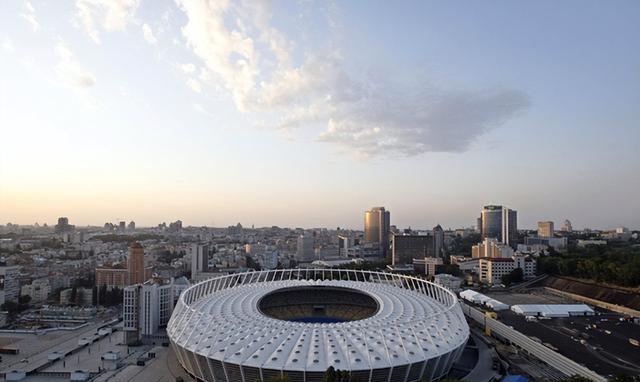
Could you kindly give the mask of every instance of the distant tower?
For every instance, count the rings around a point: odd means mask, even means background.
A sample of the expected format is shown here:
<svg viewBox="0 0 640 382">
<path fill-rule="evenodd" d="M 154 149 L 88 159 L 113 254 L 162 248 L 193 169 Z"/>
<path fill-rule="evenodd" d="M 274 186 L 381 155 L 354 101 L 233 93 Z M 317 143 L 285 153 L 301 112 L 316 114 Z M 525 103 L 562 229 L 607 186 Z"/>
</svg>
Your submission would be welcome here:
<svg viewBox="0 0 640 382">
<path fill-rule="evenodd" d="M 297 240 L 297 244 L 296 257 L 298 261 L 306 262 L 310 262 L 315 259 L 314 248 L 314 237 L 307 235 L 300 235 Z"/>
<path fill-rule="evenodd" d="M 538 236 L 541 237 L 553 237 L 554 235 L 554 223 L 551 221 L 542 221 L 538 222 Z"/>
<path fill-rule="evenodd" d="M 486 238 L 494 238 L 503 243 L 513 246 L 516 244 L 517 238 L 517 211 L 502 206 L 494 205 L 486 205 L 481 212 L 482 227 L 481 234 L 483 240 Z"/>
<path fill-rule="evenodd" d="M 570 221 L 566 219 L 561 229 L 562 231 L 567 232 L 572 232 L 572 225 Z"/>
<path fill-rule="evenodd" d="M 129 277 L 129 285 L 143 283 L 145 282 L 145 271 L 144 250 L 141 244 L 135 241 L 129 248 L 129 256 L 127 264 L 128 273 Z"/>
<path fill-rule="evenodd" d="M 191 278 L 195 279 L 196 275 L 200 273 L 208 271 L 209 249 L 208 245 L 202 244 L 193 244 L 191 248 Z"/>
<path fill-rule="evenodd" d="M 517 227 L 517 211 L 504 207 L 502 209 L 502 242 L 510 246 L 515 247 L 518 238 Z"/>
<path fill-rule="evenodd" d="M 389 245 L 390 221 L 390 212 L 386 211 L 384 207 L 375 207 L 368 211 L 365 211 L 364 228 L 364 243 L 378 243 L 382 250 L 382 255 L 386 256 Z"/>
<path fill-rule="evenodd" d="M 434 253 L 434 257 L 444 257 L 444 232 L 441 226 L 438 224 L 437 226 L 433 228 L 433 235 Z"/>
<path fill-rule="evenodd" d="M 128 230 L 131 231 L 135 231 L 136 225 L 134 221 L 130 221 L 128 225 Z"/>
</svg>

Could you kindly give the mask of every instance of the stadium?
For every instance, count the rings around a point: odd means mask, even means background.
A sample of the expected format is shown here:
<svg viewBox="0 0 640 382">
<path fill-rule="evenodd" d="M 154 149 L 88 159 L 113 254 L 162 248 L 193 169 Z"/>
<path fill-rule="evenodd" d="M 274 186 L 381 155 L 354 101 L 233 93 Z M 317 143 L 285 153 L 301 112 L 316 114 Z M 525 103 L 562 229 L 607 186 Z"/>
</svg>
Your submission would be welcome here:
<svg viewBox="0 0 640 382">
<path fill-rule="evenodd" d="M 447 289 L 415 277 L 380 272 L 328 269 L 288 269 L 242 273 L 215 278 L 193 285 L 181 295 L 167 327 L 168 336 L 179 363 L 192 377 L 209 382 L 245 382 L 268 381 L 276 377 L 287 377 L 290 382 L 322 382 L 329 367 L 349 373 L 352 381 L 371 382 L 436 380 L 445 377 L 462 352 L 469 336 L 469 329 L 455 295 Z"/>
</svg>

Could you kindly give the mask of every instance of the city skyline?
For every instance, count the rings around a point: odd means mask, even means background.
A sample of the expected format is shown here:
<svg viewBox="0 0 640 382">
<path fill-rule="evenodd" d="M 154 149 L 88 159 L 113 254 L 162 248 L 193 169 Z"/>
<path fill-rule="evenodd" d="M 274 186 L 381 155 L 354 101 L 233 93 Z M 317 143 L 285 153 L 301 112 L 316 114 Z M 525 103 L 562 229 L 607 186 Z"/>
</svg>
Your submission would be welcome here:
<svg viewBox="0 0 640 382">
<path fill-rule="evenodd" d="M 304 226 L 302 225 L 288 225 L 268 224 L 260 225 L 253 223 L 234 221 L 228 224 L 192 224 L 179 218 L 173 218 L 147 224 L 142 224 L 134 219 L 120 220 L 121 219 L 106 220 L 102 223 L 77 224 L 67 216 L 62 217 L 57 217 L 53 222 L 45 221 L 38 221 L 30 223 L 6 222 L 1 224 L 13 224 L 21 226 L 33 226 L 36 224 L 41 227 L 45 224 L 51 228 L 55 228 L 60 219 L 68 219 L 68 222 L 75 224 L 70 224 L 71 230 L 87 228 L 103 228 L 108 224 L 112 225 L 111 229 L 118 231 L 118 225 L 124 222 L 125 226 L 123 232 L 129 232 L 138 229 L 143 229 L 156 228 L 160 225 L 168 226 L 180 221 L 181 227 L 191 227 L 195 228 L 202 227 L 220 229 L 225 229 L 230 227 L 234 227 L 239 224 L 246 228 L 251 228 L 260 229 L 274 227 L 294 229 L 327 229 L 332 230 L 338 228 L 346 230 L 362 231 L 366 232 L 366 224 L 356 225 L 352 226 L 336 224 L 323 226 L 319 225 Z M 634 231 L 639 229 L 633 226 L 617 225 L 609 227 L 589 226 L 576 226 L 570 219 L 558 220 L 539 220 L 534 222 L 530 225 L 522 224 L 519 216 L 517 219 L 517 230 L 536 231 L 540 231 L 541 224 L 551 223 L 552 232 L 554 224 L 559 227 L 556 231 L 562 232 L 564 228 L 561 228 L 565 222 L 569 221 L 573 228 L 569 230 L 580 231 L 584 229 L 600 231 L 611 231 L 621 228 L 626 228 Z M 427 223 L 416 225 L 403 225 L 395 222 L 392 218 L 389 225 L 399 230 L 411 228 L 413 230 L 431 230 L 436 226 L 442 226 L 444 230 L 467 229 L 475 229 L 478 227 L 474 224 L 462 225 L 450 225 L 439 220 L 432 227 Z M 480 222 L 480 219 L 476 219 L 476 224 Z M 133 228 L 129 226 L 133 222 Z M 366 209 L 365 214 L 370 211 Z M 387 208 L 387 213 L 391 211 Z"/>
<path fill-rule="evenodd" d="M 58 216 L 67 216 L 78 226 L 126 219 L 147 227 L 179 219 L 187 225 L 227 226 L 239 222 L 249 226 L 362 227 L 362 210 L 381 204 L 393 212 L 392 224 L 402 227 L 472 227 L 480 207 L 494 203 L 517 209 L 519 226 L 534 229 L 538 221 L 571 221 L 576 228 L 640 227 L 638 128 L 640 117 L 640 51 L 635 48 L 640 30 L 640 3 L 620 0 L 615 7 L 595 1 L 466 4 L 446 2 L 366 3 L 212 3 L 196 0 L 111 2 L 78 0 L 60 5 L 35 0 L 3 2 L 0 6 L 0 124 L 5 144 L 0 152 L 0 217 L 4 224 L 54 223 Z"/>
</svg>

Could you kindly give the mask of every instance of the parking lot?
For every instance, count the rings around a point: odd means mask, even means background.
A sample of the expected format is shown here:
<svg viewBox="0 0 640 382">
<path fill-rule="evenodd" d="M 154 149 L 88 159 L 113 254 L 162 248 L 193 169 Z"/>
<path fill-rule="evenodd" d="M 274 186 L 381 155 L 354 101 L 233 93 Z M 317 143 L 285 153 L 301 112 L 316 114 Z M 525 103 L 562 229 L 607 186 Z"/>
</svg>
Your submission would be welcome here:
<svg viewBox="0 0 640 382">
<path fill-rule="evenodd" d="M 503 311 L 498 313 L 498 318 L 506 324 L 598 373 L 606 376 L 621 373 L 640 375 L 640 348 L 629 343 L 629 337 L 637 338 L 640 331 L 640 326 L 629 322 L 621 322 L 618 314 L 600 311 L 597 316 L 543 319 L 527 321 L 524 316 L 518 315 L 510 311 Z"/>
</svg>

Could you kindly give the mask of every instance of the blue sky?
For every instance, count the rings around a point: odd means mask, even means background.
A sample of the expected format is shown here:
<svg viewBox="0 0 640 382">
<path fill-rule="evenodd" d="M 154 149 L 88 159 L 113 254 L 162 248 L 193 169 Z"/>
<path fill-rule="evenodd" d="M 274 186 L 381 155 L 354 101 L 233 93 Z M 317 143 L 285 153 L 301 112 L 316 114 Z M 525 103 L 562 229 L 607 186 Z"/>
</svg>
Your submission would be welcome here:
<svg viewBox="0 0 640 382">
<path fill-rule="evenodd" d="M 59 1 L 4 1 L 0 6 L 0 127 L 4 142 L 0 155 L 0 216 L 15 223 L 53 222 L 57 216 L 67 216 L 77 224 L 94 224 L 123 219 L 149 225 L 180 218 L 188 224 L 244 224 L 319 227 L 361 227 L 363 209 L 384 204 L 399 227 L 472 226 L 483 204 L 500 203 L 518 210 L 520 227 L 533 227 L 537 220 L 573 221 L 575 227 L 640 227 L 640 153 L 640 5 L 637 1 L 489 2 L 453 1 L 247 2 L 122 0 Z"/>
</svg>

